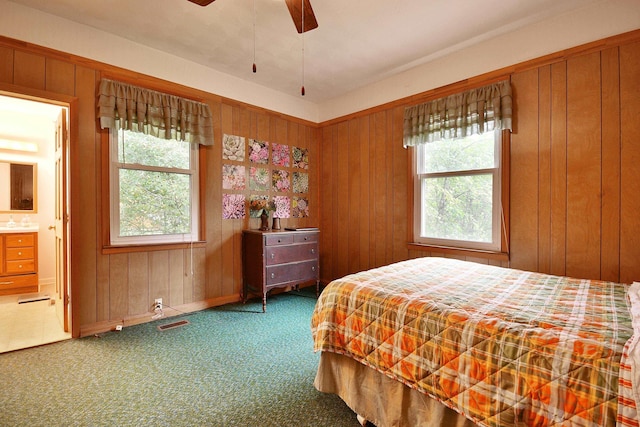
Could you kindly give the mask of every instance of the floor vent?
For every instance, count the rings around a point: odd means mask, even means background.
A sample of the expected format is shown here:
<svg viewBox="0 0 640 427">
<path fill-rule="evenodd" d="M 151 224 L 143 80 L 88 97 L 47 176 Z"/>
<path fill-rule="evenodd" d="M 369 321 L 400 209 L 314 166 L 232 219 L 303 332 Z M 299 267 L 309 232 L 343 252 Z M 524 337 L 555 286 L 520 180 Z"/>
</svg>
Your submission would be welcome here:
<svg viewBox="0 0 640 427">
<path fill-rule="evenodd" d="M 181 320 L 174 322 L 157 326 L 158 330 L 162 331 L 179 327 L 189 324 L 189 320 Z"/>
<path fill-rule="evenodd" d="M 24 296 L 19 298 L 18 301 L 19 304 L 29 303 L 34 302 L 41 301 L 50 300 L 50 296 L 48 295 L 33 295 L 31 296 Z"/>
</svg>

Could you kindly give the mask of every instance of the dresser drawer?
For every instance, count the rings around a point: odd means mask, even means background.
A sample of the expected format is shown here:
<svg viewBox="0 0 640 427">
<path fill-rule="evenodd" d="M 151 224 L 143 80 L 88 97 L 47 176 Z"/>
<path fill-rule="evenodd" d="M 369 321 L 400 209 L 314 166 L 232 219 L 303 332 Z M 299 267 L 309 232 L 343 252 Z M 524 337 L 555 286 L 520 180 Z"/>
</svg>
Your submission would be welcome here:
<svg viewBox="0 0 640 427">
<path fill-rule="evenodd" d="M 7 295 L 21 293 L 38 292 L 38 278 L 37 274 L 25 274 L 27 275 L 9 276 L 0 277 L 0 295 Z"/>
<path fill-rule="evenodd" d="M 305 233 L 295 234 L 294 237 L 294 241 L 295 243 L 316 242 L 318 241 L 318 235 L 317 231 L 312 233 Z"/>
<path fill-rule="evenodd" d="M 34 245 L 35 239 L 33 234 L 13 234 L 5 236 L 5 245 L 7 248 L 24 247 L 33 247 Z"/>
<path fill-rule="evenodd" d="M 317 258 L 318 251 L 318 247 L 317 243 L 311 243 L 307 244 L 302 244 L 283 246 L 265 247 L 266 265 L 273 265 L 308 260 L 313 260 Z"/>
<path fill-rule="evenodd" d="M 26 274 L 28 275 L 6 276 L 0 277 L 0 289 L 15 287 L 37 286 L 37 274 Z"/>
<path fill-rule="evenodd" d="M 7 261 L 20 260 L 30 259 L 33 260 L 34 258 L 34 252 L 35 252 L 33 247 L 23 247 L 19 248 L 6 248 L 6 257 Z"/>
<path fill-rule="evenodd" d="M 292 244 L 294 240 L 293 236 L 290 234 L 276 234 L 272 235 L 265 235 L 265 245 L 268 246 L 281 245 L 285 245 Z"/>
<path fill-rule="evenodd" d="M 272 285 L 287 282 L 300 282 L 310 280 L 316 280 L 318 276 L 318 264 L 317 260 L 313 260 L 296 263 L 270 266 L 266 267 L 266 285 Z"/>
<path fill-rule="evenodd" d="M 11 274 L 31 273 L 35 271 L 35 264 L 33 259 L 29 260 L 11 261 L 6 261 L 6 273 Z"/>
</svg>

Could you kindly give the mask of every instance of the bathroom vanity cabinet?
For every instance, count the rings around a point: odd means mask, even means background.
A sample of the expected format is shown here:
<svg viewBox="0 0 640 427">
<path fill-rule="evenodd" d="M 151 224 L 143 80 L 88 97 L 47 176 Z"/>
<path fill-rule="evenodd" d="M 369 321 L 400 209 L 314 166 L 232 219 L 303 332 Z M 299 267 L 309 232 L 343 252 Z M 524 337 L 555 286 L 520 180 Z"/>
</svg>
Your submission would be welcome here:
<svg viewBox="0 0 640 427">
<path fill-rule="evenodd" d="M 7 295 L 38 292 L 37 249 L 37 238 L 38 234 L 35 232 L 17 232 L 15 233 L 0 233 L 0 295 Z"/>
</svg>

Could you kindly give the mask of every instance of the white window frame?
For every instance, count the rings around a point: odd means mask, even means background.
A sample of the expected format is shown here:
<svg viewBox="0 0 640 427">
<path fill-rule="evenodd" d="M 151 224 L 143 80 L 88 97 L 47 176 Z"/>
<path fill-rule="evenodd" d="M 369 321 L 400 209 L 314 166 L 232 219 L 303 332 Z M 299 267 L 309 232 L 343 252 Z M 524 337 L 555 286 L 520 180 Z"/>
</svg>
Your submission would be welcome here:
<svg viewBox="0 0 640 427">
<path fill-rule="evenodd" d="M 425 162 L 420 161 L 424 155 L 424 145 L 417 145 L 413 151 L 414 200 L 413 229 L 413 239 L 415 243 L 429 246 L 499 252 L 502 248 L 502 219 L 503 215 L 502 200 L 502 175 L 503 171 L 502 148 L 502 131 L 497 130 L 493 132 L 494 138 L 494 148 L 495 168 L 464 170 L 452 172 L 426 173 L 420 169 Z M 429 238 L 422 236 L 422 204 L 423 190 L 422 185 L 423 179 L 428 177 L 463 176 L 476 175 L 479 174 L 491 174 L 493 185 L 492 216 L 492 242 L 482 242 L 462 240 Z"/>
<path fill-rule="evenodd" d="M 199 206 L 200 200 L 198 144 L 181 141 L 175 141 L 181 144 L 190 144 L 190 169 L 160 167 L 137 164 L 118 163 L 118 132 L 115 128 L 109 131 L 109 157 L 110 171 L 109 175 L 110 197 L 110 245 L 115 246 L 165 244 L 199 241 Z M 138 170 L 171 173 L 178 173 L 190 175 L 191 187 L 191 233 L 132 236 L 120 236 L 120 210 L 119 171 L 122 169 Z"/>
</svg>

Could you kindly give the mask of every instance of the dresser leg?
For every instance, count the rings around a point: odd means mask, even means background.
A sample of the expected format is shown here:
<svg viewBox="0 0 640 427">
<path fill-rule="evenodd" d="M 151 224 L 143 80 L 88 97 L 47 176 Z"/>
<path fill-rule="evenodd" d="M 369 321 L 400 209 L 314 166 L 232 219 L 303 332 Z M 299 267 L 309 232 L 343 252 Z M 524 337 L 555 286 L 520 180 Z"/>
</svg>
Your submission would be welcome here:
<svg viewBox="0 0 640 427">
<path fill-rule="evenodd" d="M 262 305 L 262 310 L 264 314 L 266 311 L 266 294 L 263 294 Z"/>
<path fill-rule="evenodd" d="M 316 297 L 319 297 L 320 293 L 320 280 L 317 280 L 316 283 Z"/>
</svg>

